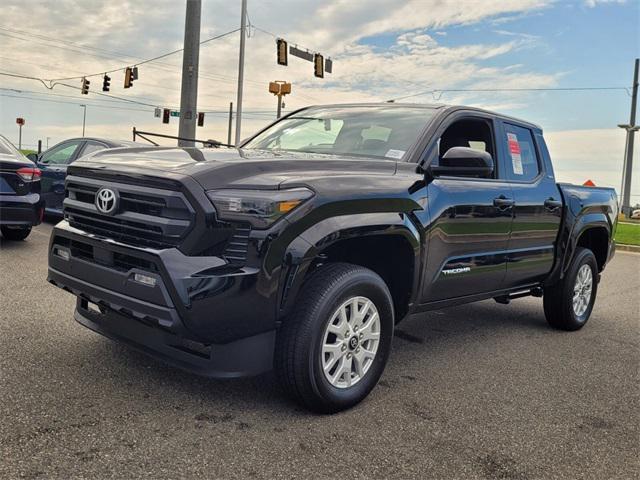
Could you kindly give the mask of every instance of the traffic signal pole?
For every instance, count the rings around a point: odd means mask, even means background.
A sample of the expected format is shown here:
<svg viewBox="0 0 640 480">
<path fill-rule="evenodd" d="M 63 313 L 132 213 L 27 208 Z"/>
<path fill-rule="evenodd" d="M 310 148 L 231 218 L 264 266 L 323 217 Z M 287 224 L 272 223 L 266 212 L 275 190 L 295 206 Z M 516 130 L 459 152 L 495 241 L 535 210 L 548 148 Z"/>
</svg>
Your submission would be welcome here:
<svg viewBox="0 0 640 480">
<path fill-rule="evenodd" d="M 247 7 L 247 0 L 242 0 L 241 13 L 240 44 L 239 58 L 238 81 L 237 95 L 236 114 L 235 145 L 238 146 L 241 140 L 241 129 L 242 107 L 243 85 L 245 47 L 246 29 Z"/>
<path fill-rule="evenodd" d="M 201 0 L 187 0 L 186 5 L 186 11 L 183 58 L 181 95 L 179 129 L 178 137 L 185 139 L 190 139 L 195 138 L 196 122 L 197 118 L 197 98 L 199 57 L 201 14 Z M 178 146 L 192 147 L 196 145 L 193 141 L 184 140 L 178 140 Z"/>
</svg>

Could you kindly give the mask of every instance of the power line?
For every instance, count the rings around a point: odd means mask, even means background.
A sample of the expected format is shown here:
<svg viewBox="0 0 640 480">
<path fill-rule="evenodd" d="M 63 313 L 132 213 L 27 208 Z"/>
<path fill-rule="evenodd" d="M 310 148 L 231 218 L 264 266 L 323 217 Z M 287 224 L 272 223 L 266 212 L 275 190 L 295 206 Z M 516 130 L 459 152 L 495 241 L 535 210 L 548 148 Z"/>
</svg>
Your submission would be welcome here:
<svg viewBox="0 0 640 480">
<path fill-rule="evenodd" d="M 145 59 L 122 53 L 89 46 L 49 36 L 21 30 L 4 27 L 0 27 L 0 35 L 5 35 L 23 41 L 34 42 L 32 36 L 48 42 L 60 43 L 64 45 L 51 45 L 35 41 L 35 43 L 71 51 L 75 53 L 103 58 L 112 58 L 122 61 L 128 61 L 124 57 L 133 59 L 127 65 L 140 65 L 147 62 L 150 67 L 177 74 L 175 69 L 181 66 L 157 61 L 158 58 L 171 55 L 182 50 L 176 50 L 151 59 Z M 200 71 L 198 76 L 225 83 L 232 84 L 237 80 L 233 77 L 217 73 L 212 73 L 204 71 Z M 72 77 L 58 78 L 51 80 L 31 77 L 40 81 L 49 81 L 77 79 L 92 76 L 97 76 L 121 70 L 122 68 L 104 71 L 93 74 Z M 249 83 L 251 88 L 264 88 L 265 83 L 248 79 L 244 83 Z M 204 40 L 201 44 L 220 38 L 240 30 L 238 28 L 229 32 Z M 316 102 L 320 100 L 316 97 L 297 92 L 298 96 Z M 1 32 L 3 30 L 20 35 L 29 35 L 28 39 Z M 275 37 L 275 34 L 251 25 L 251 27 L 262 32 Z M 211 94 L 204 95 L 221 98 L 227 98 L 226 96 Z M 105 53 L 96 54 L 85 51 L 92 50 Z M 52 89 L 54 86 L 44 85 L 47 89 Z M 170 89 L 169 87 L 153 86 L 160 88 Z M 163 68 L 162 65 L 173 68 Z"/>
<path fill-rule="evenodd" d="M 132 111 L 149 112 L 152 110 L 144 109 L 138 109 L 126 107 L 114 106 L 93 103 L 83 102 L 82 103 L 62 100 L 48 99 L 24 95 L 11 95 L 0 93 L 0 97 L 34 100 L 46 102 L 65 104 L 81 105 L 84 104 L 93 107 L 97 108 L 101 108 Z"/>
<path fill-rule="evenodd" d="M 126 58 L 134 59 L 127 64 L 135 64 L 145 59 L 120 52 L 107 50 L 56 38 L 44 35 L 28 32 L 21 30 L 9 29 L 5 27 L 0 27 L 0 30 L 5 30 L 30 36 L 27 38 L 22 38 L 9 35 L 13 38 L 24 41 L 33 41 L 33 36 L 43 39 L 48 42 L 62 43 L 65 45 L 76 46 L 83 50 L 55 45 L 45 45 L 91 56 L 102 58 L 112 58 L 121 61 Z M 154 68 L 178 74 L 175 70 L 181 66 L 170 63 L 154 61 L 154 64 L 147 66 Z M 200 71 L 199 73 L 200 77 L 216 80 L 227 79 L 227 83 L 236 81 L 234 77 L 215 73 Z M 265 83 L 252 80 L 246 80 L 247 83 L 251 83 L 263 86 Z M 86 50 L 92 50 L 107 53 L 98 55 L 87 52 Z M 170 69 L 160 67 L 162 66 L 172 67 Z M 0 31 L 0 35 L 5 35 Z"/>
<path fill-rule="evenodd" d="M 78 76 L 47 79 L 42 79 L 37 77 L 23 76 L 21 77 L 40 81 L 46 88 L 51 89 L 62 81 L 98 76 L 123 70 L 129 65 L 125 65 L 117 68 L 96 73 Z M 159 55 L 148 59 L 144 59 L 140 61 L 134 62 L 134 65 L 140 65 L 150 63 L 177 53 L 183 51 L 183 47 L 176 50 Z M 240 30 L 239 28 L 211 37 L 200 42 L 200 45 L 219 39 L 236 32 Z M 0 32 L 0 34 L 21 40 L 26 40 L 6 33 Z M 79 51 L 76 49 L 69 49 L 75 52 L 85 54 L 86 52 Z M 20 75 L 13 74 L 8 76 L 20 77 Z M 48 86 L 46 82 L 50 83 Z"/>
<path fill-rule="evenodd" d="M 24 95 L 21 93 L 33 93 L 37 95 L 43 95 L 43 93 L 37 92 L 32 92 L 0 88 L 0 90 L 15 91 L 20 95 L 15 95 L 0 93 L 0 97 L 2 97 L 40 101 L 53 103 L 77 105 L 85 104 L 92 107 L 109 109 L 144 112 L 151 112 L 151 109 L 133 108 L 114 105 L 107 105 L 96 103 L 89 103 L 85 101 L 83 103 L 70 101 L 41 98 L 29 95 Z M 248 116 L 256 118 L 273 117 L 273 113 L 266 111 L 250 110 L 246 112 Z M 226 118 L 229 113 L 225 110 L 201 110 L 204 114 L 220 116 Z M 77 98 L 75 96 L 48 93 L 45 95 L 49 95 L 67 98 Z M 95 99 L 95 101 L 103 101 L 99 99 Z"/>
<path fill-rule="evenodd" d="M 79 79 L 85 77 L 101 76 L 106 73 L 111 73 L 122 70 L 128 66 L 126 65 L 117 68 L 112 70 L 102 71 L 98 73 L 72 77 L 61 78 L 51 79 L 50 82 L 62 81 L 75 79 Z M 148 59 L 139 62 L 135 62 L 135 65 L 138 66 L 158 60 L 183 51 L 184 47 L 176 50 Z M 215 40 L 219 39 L 236 32 L 241 29 L 237 28 L 237 29 L 232 30 L 210 38 L 204 40 L 199 42 L 201 46 L 202 45 Z"/>
<path fill-rule="evenodd" d="M 467 92 L 511 92 L 544 91 L 591 91 L 622 90 L 628 93 L 629 89 L 626 87 L 612 87 L 607 86 L 605 87 L 550 87 L 528 88 L 492 88 L 448 89 L 434 89 L 394 98 L 387 101 L 391 102 L 424 95 L 438 93 Z"/>
</svg>

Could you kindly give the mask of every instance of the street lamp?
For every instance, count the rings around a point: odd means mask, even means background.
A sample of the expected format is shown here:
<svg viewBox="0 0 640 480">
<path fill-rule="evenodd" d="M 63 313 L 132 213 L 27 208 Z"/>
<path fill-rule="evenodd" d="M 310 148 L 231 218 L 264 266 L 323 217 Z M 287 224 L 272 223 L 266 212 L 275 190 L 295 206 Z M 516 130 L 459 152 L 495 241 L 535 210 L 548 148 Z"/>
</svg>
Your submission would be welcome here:
<svg viewBox="0 0 640 480">
<path fill-rule="evenodd" d="M 81 104 L 80 107 L 83 107 L 84 111 L 83 112 L 83 122 L 82 133 L 82 137 L 86 136 L 85 135 L 86 114 L 86 108 L 87 108 L 86 104 Z"/>
</svg>

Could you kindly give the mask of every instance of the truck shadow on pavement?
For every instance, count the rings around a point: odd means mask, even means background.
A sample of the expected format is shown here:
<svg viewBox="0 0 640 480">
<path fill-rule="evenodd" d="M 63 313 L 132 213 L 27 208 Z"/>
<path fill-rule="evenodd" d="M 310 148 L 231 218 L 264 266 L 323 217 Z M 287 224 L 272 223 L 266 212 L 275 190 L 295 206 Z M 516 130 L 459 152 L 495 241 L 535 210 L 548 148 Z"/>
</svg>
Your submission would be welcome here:
<svg viewBox="0 0 640 480">
<path fill-rule="evenodd" d="M 84 365 L 93 373 L 97 373 L 86 363 L 100 360 L 102 369 L 107 370 L 112 380 L 121 384 L 132 398 L 139 397 L 147 403 L 152 399 L 161 402 L 168 398 L 174 398 L 177 405 L 185 406 L 196 401 L 204 411 L 195 414 L 196 420 L 213 423 L 231 421 L 235 418 L 233 411 L 247 412 L 252 411 L 272 412 L 284 410 L 306 416 L 306 411 L 290 401 L 281 390 L 273 372 L 250 378 L 220 380 L 198 376 L 167 365 L 128 346 L 95 336 L 95 340 L 77 344 L 77 354 L 85 358 Z M 448 349 L 457 351 L 462 343 L 483 342 L 483 338 L 506 336 L 526 337 L 543 334 L 550 329 L 545 322 L 541 305 L 524 304 L 513 307 L 495 306 L 488 302 L 477 304 L 421 314 L 404 320 L 396 329 L 393 352 L 378 388 L 389 386 L 389 380 L 384 377 L 393 377 L 397 366 L 412 367 L 420 371 L 421 363 L 429 364 L 431 352 L 437 347 L 440 356 L 446 355 Z"/>
</svg>

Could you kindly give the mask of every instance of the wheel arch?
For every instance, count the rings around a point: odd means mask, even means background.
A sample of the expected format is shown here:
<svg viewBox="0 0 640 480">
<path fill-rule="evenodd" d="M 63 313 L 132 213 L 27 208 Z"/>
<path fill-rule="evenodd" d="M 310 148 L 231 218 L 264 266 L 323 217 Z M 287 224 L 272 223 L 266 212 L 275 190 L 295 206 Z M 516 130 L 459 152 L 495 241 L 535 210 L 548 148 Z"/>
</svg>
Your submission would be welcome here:
<svg viewBox="0 0 640 480">
<path fill-rule="evenodd" d="M 578 247 L 582 247 L 590 249 L 595 255 L 599 271 L 603 270 L 610 256 L 612 241 L 612 230 L 605 214 L 592 213 L 580 216 L 576 221 L 572 230 L 568 247 L 564 255 L 562 272 L 563 277 L 569 267 Z"/>
<path fill-rule="evenodd" d="M 369 214 L 349 215 L 326 219 L 301 234 L 287 248 L 281 284 L 279 317 L 283 319 L 291 310 L 304 281 L 318 266 L 332 262 L 344 262 L 362 266 L 372 270 L 382 277 L 389 289 L 393 299 L 396 320 L 399 321 L 406 314 L 414 300 L 419 286 L 421 240 L 419 232 L 409 214 L 399 213 L 373 213 Z"/>
</svg>

